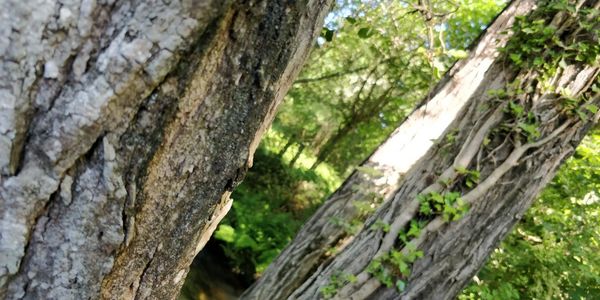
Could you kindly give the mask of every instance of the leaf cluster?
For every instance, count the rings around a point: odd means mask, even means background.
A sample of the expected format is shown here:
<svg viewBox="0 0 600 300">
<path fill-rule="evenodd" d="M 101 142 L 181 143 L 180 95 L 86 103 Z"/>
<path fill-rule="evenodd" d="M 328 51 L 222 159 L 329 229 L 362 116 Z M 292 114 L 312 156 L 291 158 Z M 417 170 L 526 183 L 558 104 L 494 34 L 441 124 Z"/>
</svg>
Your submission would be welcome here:
<svg viewBox="0 0 600 300">
<path fill-rule="evenodd" d="M 447 192 L 442 194 L 435 192 L 431 192 L 427 194 L 421 194 L 417 197 L 420 203 L 419 213 L 425 216 L 430 216 L 441 215 L 443 219 L 447 222 L 459 220 L 469 209 L 468 204 L 463 201 L 459 192 Z"/>
</svg>

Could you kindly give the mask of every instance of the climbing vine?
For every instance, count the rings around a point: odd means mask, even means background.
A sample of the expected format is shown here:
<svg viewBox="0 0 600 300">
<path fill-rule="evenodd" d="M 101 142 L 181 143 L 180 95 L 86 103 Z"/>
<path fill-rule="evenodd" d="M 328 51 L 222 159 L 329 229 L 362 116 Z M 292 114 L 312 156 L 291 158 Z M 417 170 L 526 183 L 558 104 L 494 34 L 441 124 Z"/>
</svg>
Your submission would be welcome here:
<svg viewBox="0 0 600 300">
<path fill-rule="evenodd" d="M 446 223 L 459 220 L 467 214 L 472 203 L 478 199 L 506 173 L 512 168 L 535 154 L 535 149 L 551 141 L 569 126 L 577 126 L 573 116 L 585 123 L 599 111 L 597 104 L 600 90 L 598 79 L 591 81 L 589 86 L 581 88 L 581 92 L 571 91 L 559 82 L 564 75 L 577 76 L 584 66 L 597 65 L 600 51 L 599 35 L 600 19 L 598 9 L 579 6 L 573 2 L 565 0 L 539 1 L 539 9 L 527 16 L 517 17 L 512 30 L 514 34 L 505 47 L 501 51 L 501 58 L 506 68 L 512 71 L 514 78 L 501 89 L 488 91 L 489 103 L 481 106 L 481 122 L 477 124 L 466 134 L 451 129 L 438 144 L 440 153 L 451 153 L 458 141 L 465 143 L 457 155 L 451 168 L 439 173 L 437 181 L 417 195 L 418 208 L 410 223 L 395 222 L 389 225 L 378 219 L 370 229 L 381 230 L 388 236 L 397 234 L 392 248 L 386 250 L 382 247 L 366 270 L 370 274 L 386 287 L 396 286 L 400 292 L 404 290 L 412 264 L 424 254 L 417 249 L 422 241 L 424 232 L 432 231 Z M 479 166 L 490 161 L 486 168 L 481 171 Z"/>
</svg>

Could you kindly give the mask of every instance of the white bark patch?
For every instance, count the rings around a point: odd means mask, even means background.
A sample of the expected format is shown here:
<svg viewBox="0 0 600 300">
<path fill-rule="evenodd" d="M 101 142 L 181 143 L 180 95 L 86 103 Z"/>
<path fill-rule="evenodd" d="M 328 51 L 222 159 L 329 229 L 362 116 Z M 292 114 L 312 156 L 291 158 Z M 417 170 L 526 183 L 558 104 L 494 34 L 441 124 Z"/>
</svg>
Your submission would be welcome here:
<svg viewBox="0 0 600 300">
<path fill-rule="evenodd" d="M 73 14 L 71 10 L 70 10 L 66 7 L 62 7 L 59 12 L 59 22 L 61 23 L 62 27 L 66 28 L 70 26 L 70 24 L 74 18 L 73 19 Z"/>
<path fill-rule="evenodd" d="M 122 55 L 131 61 L 135 61 L 140 64 L 144 64 L 151 55 L 150 51 L 153 45 L 150 41 L 143 39 L 136 39 L 130 43 L 126 43 L 122 44 L 120 50 Z"/>
<path fill-rule="evenodd" d="M 59 70 L 58 67 L 54 61 L 50 60 L 51 61 L 47 61 L 44 66 L 44 75 L 43 75 L 45 78 L 54 79 L 58 78 L 59 74 Z"/>
<path fill-rule="evenodd" d="M 60 197 L 65 205 L 69 205 L 71 203 L 72 197 L 71 191 L 71 187 L 73 183 L 73 179 L 70 175 L 66 175 L 61 183 L 60 188 Z"/>
<path fill-rule="evenodd" d="M 181 269 L 173 279 L 173 283 L 176 284 L 177 284 L 183 279 L 185 274 L 186 274 L 186 270 L 185 269 Z"/>
</svg>

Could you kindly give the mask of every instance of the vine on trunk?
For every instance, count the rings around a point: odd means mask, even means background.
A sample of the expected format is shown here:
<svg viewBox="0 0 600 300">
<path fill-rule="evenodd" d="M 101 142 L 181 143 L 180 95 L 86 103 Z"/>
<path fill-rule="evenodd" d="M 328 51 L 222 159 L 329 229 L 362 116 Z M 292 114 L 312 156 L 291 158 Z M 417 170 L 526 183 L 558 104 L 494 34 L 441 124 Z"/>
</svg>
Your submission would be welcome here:
<svg viewBox="0 0 600 300">
<path fill-rule="evenodd" d="M 383 231 L 384 237 L 378 251 L 369 265 L 347 287 L 336 286 L 336 290 L 327 289 L 327 297 L 344 298 L 354 291 L 370 285 L 366 290 L 373 290 L 377 285 L 395 286 L 400 292 L 404 290 L 414 262 L 424 254 L 417 248 L 424 242 L 425 233 L 435 231 L 447 223 L 459 220 L 468 213 L 469 205 L 477 201 L 509 171 L 514 167 L 525 162 L 536 153 L 536 149 L 552 141 L 567 128 L 573 126 L 582 126 L 598 112 L 600 85 L 597 78 L 591 81 L 578 92 L 557 86 L 565 86 L 559 82 L 565 74 L 577 75 L 576 71 L 598 63 L 600 24 L 598 4 L 588 1 L 549 0 L 540 2 L 538 9 L 528 16 L 517 17 L 513 27 L 514 35 L 502 50 L 501 60 L 516 76 L 502 90 L 489 90 L 490 102 L 486 103 L 481 117 L 467 134 L 466 138 L 452 165 L 439 175 L 436 182 L 423 190 L 412 201 L 412 205 L 390 224 L 378 219 L 370 229 Z M 460 133 L 451 129 L 438 146 L 443 153 L 451 151 Z M 494 168 L 481 170 L 479 166 L 491 162 Z M 496 155 L 501 152 L 504 162 L 497 164 Z M 591 69 L 594 74 L 592 78 L 597 77 L 598 69 Z"/>
</svg>

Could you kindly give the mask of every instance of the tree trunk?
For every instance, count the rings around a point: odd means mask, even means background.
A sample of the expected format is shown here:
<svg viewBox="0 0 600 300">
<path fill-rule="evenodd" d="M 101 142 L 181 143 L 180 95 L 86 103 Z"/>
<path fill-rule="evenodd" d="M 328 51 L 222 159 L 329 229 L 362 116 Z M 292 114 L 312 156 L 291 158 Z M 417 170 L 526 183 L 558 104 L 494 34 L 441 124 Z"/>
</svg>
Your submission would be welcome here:
<svg viewBox="0 0 600 300">
<path fill-rule="evenodd" d="M 287 142 L 277 155 L 277 157 L 281 159 L 287 151 L 295 142 L 295 137 L 292 135 L 288 140 Z"/>
<path fill-rule="evenodd" d="M 72 3 L 49 1 L 5 1 L 1 3 L 0 30 L 0 241 L 0 297 L 10 299 L 84 299 L 88 298 L 149 299 L 172 299 L 176 297 L 194 256 L 204 245 L 219 221 L 231 206 L 230 193 L 244 175 L 261 136 L 272 120 L 277 106 L 295 78 L 320 28 L 331 0 L 285 1 L 206 1 L 76 1 Z"/>
<path fill-rule="evenodd" d="M 352 122 L 348 122 L 350 123 L 345 123 L 336 131 L 334 135 L 327 140 L 323 146 L 319 150 L 316 156 L 316 161 L 311 165 L 310 170 L 315 170 L 321 163 L 325 161 L 325 160 L 333 150 L 336 144 L 350 132 L 357 124 Z"/>
<path fill-rule="evenodd" d="M 285 299 L 307 279 L 318 266 L 332 256 L 331 249 L 340 250 L 350 242 L 353 232 L 348 232 L 343 225 L 351 223 L 355 220 L 366 218 L 366 214 L 358 208 L 381 205 L 381 200 L 387 200 L 399 186 L 405 173 L 431 148 L 435 141 L 441 138 L 443 133 L 476 90 L 498 53 L 496 45 L 500 46 L 507 41 L 507 36 L 499 38 L 499 33 L 510 28 L 516 15 L 521 15 L 533 8 L 533 1 L 514 1 L 496 19 L 481 37 L 468 58 L 456 63 L 434 89 L 431 96 L 424 100 L 391 135 L 342 185 L 304 225 L 294 239 L 265 271 L 256 283 L 242 295 L 242 299 Z M 469 82 L 469 85 L 461 86 L 460 82 Z"/>
<path fill-rule="evenodd" d="M 289 167 L 292 168 L 295 164 L 297 160 L 300 156 L 305 148 L 305 144 L 304 143 L 300 143 L 299 147 L 296 153 L 292 159 L 289 164 Z"/>
<path fill-rule="evenodd" d="M 347 221 L 357 216 L 349 202 L 364 196 L 352 191 L 352 185 L 375 187 L 374 181 L 360 181 L 359 173 L 355 173 L 315 215 L 254 286 L 242 296 L 247 299 L 315 299 L 321 297 L 339 299 L 453 299 L 480 268 L 489 254 L 525 212 L 538 192 L 552 177 L 559 164 L 569 156 L 588 130 L 600 116 L 595 108 L 600 104 L 597 83 L 598 73 L 597 22 L 591 34 L 579 27 L 575 15 L 581 19 L 596 18 L 562 11 L 548 15 L 548 5 L 535 10 L 530 19 L 540 18 L 558 28 L 551 36 L 560 36 L 562 45 L 568 47 L 580 41 L 592 49 L 592 63 L 586 64 L 571 57 L 556 60 L 552 53 L 561 53 L 559 44 L 543 40 L 548 46 L 544 52 L 529 56 L 531 60 L 541 57 L 561 66 L 553 73 L 541 75 L 537 69 L 513 66 L 507 63 L 508 53 L 499 56 L 492 48 L 482 47 L 486 42 L 492 44 L 502 30 L 498 27 L 533 5 L 533 1 L 514 1 L 494 23 L 461 68 L 438 87 L 433 98 L 448 99 L 442 104 L 425 106 L 436 110 L 443 106 L 449 109 L 458 109 L 460 113 L 451 115 L 445 137 L 427 151 L 428 147 L 387 152 L 389 160 L 416 162 L 404 175 L 398 189 L 366 222 L 362 230 L 352 240 L 339 242 L 346 235 L 326 221 L 332 217 L 345 217 Z M 512 45 L 528 44 L 527 34 L 520 32 Z M 329 255 L 322 249 L 339 245 L 344 246 L 336 255 Z M 419 134 L 425 134 L 436 127 L 423 122 Z M 587 1 L 577 4 L 598 8 L 598 1 Z M 417 151 L 425 149 L 425 155 L 405 156 L 412 150 Z M 456 93 L 464 93 L 464 104 L 456 99 Z M 388 146 L 389 139 L 367 162 Z M 400 144 L 410 149 L 421 144 Z M 393 136 L 403 131 L 404 123 Z M 534 118 L 535 130 L 530 127 Z"/>
</svg>

